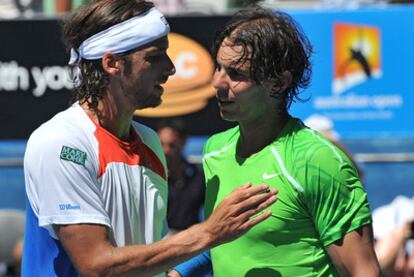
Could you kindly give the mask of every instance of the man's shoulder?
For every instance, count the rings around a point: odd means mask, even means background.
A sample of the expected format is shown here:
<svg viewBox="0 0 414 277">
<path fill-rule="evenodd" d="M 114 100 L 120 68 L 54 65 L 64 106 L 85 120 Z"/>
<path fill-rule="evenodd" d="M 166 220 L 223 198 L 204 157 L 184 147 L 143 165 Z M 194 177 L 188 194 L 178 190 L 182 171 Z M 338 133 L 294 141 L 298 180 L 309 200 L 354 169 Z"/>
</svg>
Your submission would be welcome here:
<svg viewBox="0 0 414 277">
<path fill-rule="evenodd" d="M 356 178 L 358 175 L 355 167 L 353 164 L 340 148 L 339 148 L 331 141 L 318 132 L 307 127 L 305 127 L 296 132 L 286 143 L 284 146 L 284 152 L 285 162 L 287 161 L 288 166 L 296 175 L 301 183 L 306 184 L 306 178 L 309 177 L 320 176 L 317 178 L 326 178 L 326 180 L 333 177 L 340 182 Z M 329 184 L 329 182 L 324 182 L 324 184 Z"/>
<path fill-rule="evenodd" d="M 323 160 L 330 157 L 341 158 L 342 160 L 343 155 L 338 147 L 331 141 L 318 132 L 305 126 L 299 121 L 295 129 L 292 133 L 292 135 L 288 137 L 285 143 L 286 148 L 290 146 L 292 148 L 287 150 L 292 153 L 292 156 L 297 156 L 301 159 Z"/>
<path fill-rule="evenodd" d="M 161 147 L 160 139 L 159 138 L 156 132 L 151 128 L 138 122 L 134 121 L 133 120 L 132 125 L 133 127 L 136 132 L 136 133 L 144 144 L 153 150 L 157 151 L 158 152 Z"/>
<path fill-rule="evenodd" d="M 141 139 L 142 143 L 149 147 L 158 157 L 162 162 L 165 168 L 166 168 L 166 162 L 164 154 L 162 149 L 160 140 L 156 132 L 151 128 L 136 121 L 132 121 L 132 125 L 136 133 L 139 137 Z"/>
<path fill-rule="evenodd" d="M 154 140 L 152 139 L 158 140 L 158 136 L 156 132 L 151 128 L 147 126 L 136 121 L 132 121 L 132 125 L 138 135 L 144 142 L 144 143 L 149 140 Z"/>
<path fill-rule="evenodd" d="M 83 115 L 73 107 L 71 107 L 57 114 L 37 128 L 30 136 L 28 142 L 26 151 L 41 148 L 44 150 L 51 149 L 56 145 L 68 145 L 75 148 L 90 140 L 96 127 L 94 125 L 92 121 L 87 118 L 86 114 Z"/>
</svg>

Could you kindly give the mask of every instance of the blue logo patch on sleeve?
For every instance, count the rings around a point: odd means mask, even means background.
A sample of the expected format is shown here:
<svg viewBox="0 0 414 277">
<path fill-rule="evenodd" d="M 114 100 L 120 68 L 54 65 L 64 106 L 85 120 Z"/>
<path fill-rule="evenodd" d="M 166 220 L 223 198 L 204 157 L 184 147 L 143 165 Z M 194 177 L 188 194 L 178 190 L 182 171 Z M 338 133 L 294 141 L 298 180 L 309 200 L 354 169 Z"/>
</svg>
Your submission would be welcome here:
<svg viewBox="0 0 414 277">
<path fill-rule="evenodd" d="M 66 210 L 80 210 L 80 205 L 78 204 L 59 204 L 59 210 L 63 211 Z"/>
</svg>

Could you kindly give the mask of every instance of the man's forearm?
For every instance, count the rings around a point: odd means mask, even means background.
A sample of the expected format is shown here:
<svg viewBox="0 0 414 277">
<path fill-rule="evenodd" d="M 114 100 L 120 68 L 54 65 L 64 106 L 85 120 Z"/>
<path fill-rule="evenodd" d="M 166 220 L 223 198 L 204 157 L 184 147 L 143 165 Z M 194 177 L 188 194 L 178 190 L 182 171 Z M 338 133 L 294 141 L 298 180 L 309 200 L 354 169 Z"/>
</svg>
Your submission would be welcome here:
<svg viewBox="0 0 414 277">
<path fill-rule="evenodd" d="M 109 271 L 114 275 L 121 275 L 128 272 L 127 276 L 153 276 L 159 273 L 167 271 L 171 267 L 184 261 L 198 254 L 212 246 L 213 241 L 205 230 L 203 224 L 198 224 L 188 229 L 168 238 L 150 245 L 135 245 L 118 248 L 114 248 L 112 269 Z"/>
<path fill-rule="evenodd" d="M 264 210 L 276 201 L 276 189 L 269 190 L 267 186 L 252 186 L 248 184 L 238 188 L 221 202 L 207 220 L 169 238 L 147 245 L 133 245 L 122 247 L 113 246 L 109 238 L 109 229 L 103 225 L 89 224 L 55 225 L 55 231 L 78 272 L 83 276 L 104 276 L 121 275 L 129 272 L 134 276 L 151 276 L 164 271 L 177 264 L 194 256 L 207 249 L 232 240 L 247 232 L 250 228 L 266 219 L 271 215 L 270 210 L 253 217 L 256 214 Z"/>
</svg>

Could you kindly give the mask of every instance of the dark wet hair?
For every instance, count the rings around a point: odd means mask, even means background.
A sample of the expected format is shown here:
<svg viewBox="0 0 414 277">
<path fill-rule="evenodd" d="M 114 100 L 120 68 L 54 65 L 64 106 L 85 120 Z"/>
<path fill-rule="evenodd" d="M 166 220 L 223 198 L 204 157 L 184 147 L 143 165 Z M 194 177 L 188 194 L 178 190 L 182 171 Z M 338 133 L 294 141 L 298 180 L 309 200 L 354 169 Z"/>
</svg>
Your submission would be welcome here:
<svg viewBox="0 0 414 277">
<path fill-rule="evenodd" d="M 89 4 L 83 6 L 65 21 L 63 27 L 63 33 L 65 42 L 68 49 L 74 48 L 76 52 L 83 41 L 95 34 L 123 21 L 145 12 L 154 7 L 153 3 L 140 0 L 96 0 Z M 104 91 L 107 87 L 109 80 L 107 75 L 102 68 L 101 59 L 95 60 L 88 60 L 82 59 L 76 64 L 71 66 L 72 76 L 75 87 L 72 102 L 80 101 L 80 103 L 87 102 L 90 108 L 96 108 L 100 99 L 102 99 Z M 73 78 L 78 68 L 82 76 L 78 82 Z M 118 54 L 121 59 L 131 52 L 131 50 L 126 53 Z"/>
<path fill-rule="evenodd" d="M 311 66 L 310 57 L 312 53 L 312 46 L 300 27 L 288 14 L 280 11 L 274 11 L 257 6 L 251 6 L 240 11 L 235 14 L 226 25 L 216 36 L 212 51 L 215 58 L 222 43 L 226 38 L 234 45 L 243 46 L 243 55 L 233 64 L 237 64 L 245 62 L 251 54 L 250 78 L 260 86 L 269 81 L 273 89 L 270 94 L 276 98 L 281 100 L 286 110 L 290 107 L 291 103 L 296 100 L 303 101 L 298 95 L 300 89 L 305 88 L 310 84 L 311 74 Z M 283 87 L 284 81 L 283 72 L 287 71 L 291 74 L 292 80 L 285 90 L 281 91 L 277 88 Z"/>
</svg>

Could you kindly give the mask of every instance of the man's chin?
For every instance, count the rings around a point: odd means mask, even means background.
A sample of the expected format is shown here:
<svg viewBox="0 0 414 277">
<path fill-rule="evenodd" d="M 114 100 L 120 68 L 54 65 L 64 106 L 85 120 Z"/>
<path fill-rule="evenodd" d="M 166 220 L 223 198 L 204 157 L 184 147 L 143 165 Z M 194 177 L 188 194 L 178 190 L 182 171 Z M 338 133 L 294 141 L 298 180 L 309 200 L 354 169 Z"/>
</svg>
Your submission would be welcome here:
<svg viewBox="0 0 414 277">
<path fill-rule="evenodd" d="M 155 101 L 151 107 L 151 108 L 155 108 L 161 105 L 162 101 L 161 97 L 156 100 L 158 101 Z"/>
<path fill-rule="evenodd" d="M 152 100 L 154 101 L 149 102 L 144 105 L 141 103 L 139 103 L 138 107 L 135 109 L 140 110 L 150 108 L 155 108 L 161 105 L 162 101 L 162 99 L 160 98 L 156 99 Z"/>
<path fill-rule="evenodd" d="M 231 116 L 231 114 L 226 113 L 222 111 L 220 111 L 220 117 L 224 120 L 230 122 L 237 122 L 239 121 L 235 118 Z"/>
</svg>

